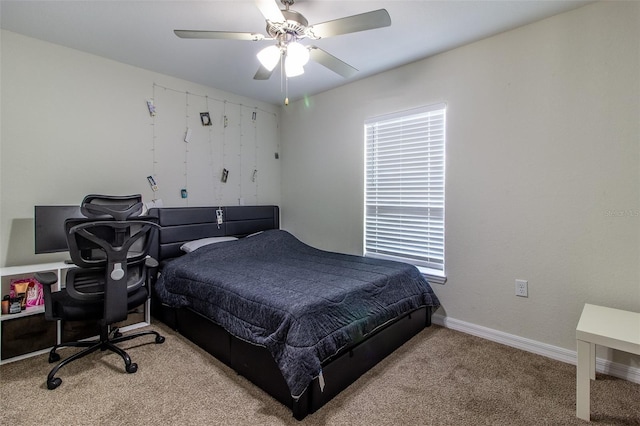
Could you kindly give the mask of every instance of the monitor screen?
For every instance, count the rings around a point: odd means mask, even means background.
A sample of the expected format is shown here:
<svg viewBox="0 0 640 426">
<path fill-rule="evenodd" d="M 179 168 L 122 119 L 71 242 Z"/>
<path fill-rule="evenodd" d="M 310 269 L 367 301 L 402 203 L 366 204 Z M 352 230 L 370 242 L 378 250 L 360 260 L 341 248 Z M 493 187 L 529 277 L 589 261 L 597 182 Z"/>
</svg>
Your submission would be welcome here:
<svg viewBox="0 0 640 426">
<path fill-rule="evenodd" d="M 35 254 L 51 253 L 68 251 L 66 232 L 64 227 L 64 223 L 67 218 L 84 218 L 80 210 L 80 206 L 44 205 L 36 205 L 34 211 L 35 233 Z"/>
</svg>

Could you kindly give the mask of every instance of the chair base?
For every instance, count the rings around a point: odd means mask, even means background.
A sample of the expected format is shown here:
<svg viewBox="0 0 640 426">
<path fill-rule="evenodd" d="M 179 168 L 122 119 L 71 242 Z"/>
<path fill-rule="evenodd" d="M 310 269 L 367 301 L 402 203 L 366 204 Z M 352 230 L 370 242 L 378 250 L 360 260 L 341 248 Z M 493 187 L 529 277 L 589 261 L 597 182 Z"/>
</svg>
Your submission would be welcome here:
<svg viewBox="0 0 640 426">
<path fill-rule="evenodd" d="M 146 331 L 124 335 L 116 328 L 109 332 L 107 327 L 103 327 L 100 339 L 86 341 L 68 342 L 55 345 L 51 350 L 49 354 L 49 363 L 59 362 L 49 373 L 47 379 L 47 388 L 50 390 L 56 389 L 63 381 L 55 376 L 58 370 L 67 364 L 99 350 L 103 351 L 108 350 L 116 353 L 122 357 L 125 363 L 125 371 L 131 374 L 136 372 L 138 367 L 137 364 L 132 362 L 130 356 L 123 350 L 115 345 L 118 343 L 147 335 L 155 335 L 155 344 L 162 344 L 166 339 L 156 331 Z M 55 351 L 63 347 L 81 347 L 85 349 L 70 356 L 60 362 L 60 355 Z"/>
</svg>

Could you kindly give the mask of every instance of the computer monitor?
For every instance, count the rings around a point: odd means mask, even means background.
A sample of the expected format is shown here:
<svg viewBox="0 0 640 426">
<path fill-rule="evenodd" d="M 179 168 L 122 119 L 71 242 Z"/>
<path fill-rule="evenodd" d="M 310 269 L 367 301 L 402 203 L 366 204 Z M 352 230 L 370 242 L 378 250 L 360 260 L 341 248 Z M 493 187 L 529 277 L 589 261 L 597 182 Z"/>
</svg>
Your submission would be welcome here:
<svg viewBox="0 0 640 426">
<path fill-rule="evenodd" d="M 80 206 L 62 205 L 36 205 L 34 209 L 35 235 L 35 254 L 63 252 L 68 251 L 67 238 L 64 223 L 67 218 L 86 218 L 80 211 Z"/>
</svg>

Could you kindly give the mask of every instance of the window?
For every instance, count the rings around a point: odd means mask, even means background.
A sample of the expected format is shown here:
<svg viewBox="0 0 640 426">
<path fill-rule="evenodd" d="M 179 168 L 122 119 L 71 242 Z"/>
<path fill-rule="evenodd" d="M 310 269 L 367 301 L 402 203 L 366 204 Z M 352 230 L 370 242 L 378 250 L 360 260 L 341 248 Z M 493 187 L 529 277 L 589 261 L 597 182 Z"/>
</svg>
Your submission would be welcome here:
<svg viewBox="0 0 640 426">
<path fill-rule="evenodd" d="M 365 256 L 404 261 L 415 265 L 434 282 L 444 283 L 444 230 L 445 172 L 445 104 L 441 104 L 368 119 L 365 123 L 365 226 L 364 234 Z"/>
</svg>

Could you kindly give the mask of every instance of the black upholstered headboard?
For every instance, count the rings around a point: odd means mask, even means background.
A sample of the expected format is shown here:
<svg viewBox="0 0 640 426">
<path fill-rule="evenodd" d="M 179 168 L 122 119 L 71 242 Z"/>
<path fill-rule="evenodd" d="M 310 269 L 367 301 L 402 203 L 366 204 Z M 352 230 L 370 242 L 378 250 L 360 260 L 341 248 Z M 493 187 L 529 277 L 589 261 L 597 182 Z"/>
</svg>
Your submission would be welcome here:
<svg viewBox="0 0 640 426">
<path fill-rule="evenodd" d="M 185 242 L 203 238 L 222 236 L 235 236 L 240 237 L 264 230 L 279 229 L 279 207 L 271 205 L 264 206 L 195 207 L 179 207 L 153 208 L 149 210 L 148 215 L 157 218 L 160 228 L 156 235 L 156 240 L 152 246 L 150 255 L 159 261 L 185 254 L 179 248 Z M 223 210 L 223 221 L 219 226 L 215 215 L 218 209 Z"/>
</svg>

